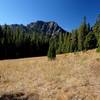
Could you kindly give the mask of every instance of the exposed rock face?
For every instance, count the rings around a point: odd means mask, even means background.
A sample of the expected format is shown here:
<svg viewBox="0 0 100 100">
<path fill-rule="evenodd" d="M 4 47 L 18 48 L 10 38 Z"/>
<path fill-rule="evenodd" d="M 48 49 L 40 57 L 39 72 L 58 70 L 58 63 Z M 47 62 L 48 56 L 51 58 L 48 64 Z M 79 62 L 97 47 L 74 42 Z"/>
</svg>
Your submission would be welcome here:
<svg viewBox="0 0 100 100">
<path fill-rule="evenodd" d="M 65 33 L 66 31 L 61 28 L 56 22 L 51 21 L 51 22 L 38 21 L 36 22 L 34 24 L 34 22 L 28 25 L 27 24 L 28 28 L 29 28 L 36 32 L 47 34 L 52 35 L 60 33 Z"/>
<path fill-rule="evenodd" d="M 60 33 L 66 33 L 66 31 L 60 27 L 57 23 L 52 21 L 48 22 L 40 21 L 35 21 L 37 22 L 33 22 L 25 26 L 26 25 L 20 24 L 22 25 L 16 24 L 8 25 L 15 31 L 16 28 L 18 28 L 24 33 L 35 33 L 33 32 L 38 33 L 42 33 L 44 35 L 51 35 L 49 36 L 58 35 Z"/>
</svg>

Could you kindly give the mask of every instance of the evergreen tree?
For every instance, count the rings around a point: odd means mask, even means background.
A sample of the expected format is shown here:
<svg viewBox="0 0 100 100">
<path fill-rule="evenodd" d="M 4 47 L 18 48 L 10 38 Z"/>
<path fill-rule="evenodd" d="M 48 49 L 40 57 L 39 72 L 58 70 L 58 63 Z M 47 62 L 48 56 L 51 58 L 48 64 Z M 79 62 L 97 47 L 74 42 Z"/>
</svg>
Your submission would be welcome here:
<svg viewBox="0 0 100 100">
<path fill-rule="evenodd" d="M 60 33 L 58 37 L 58 44 L 57 53 L 61 54 L 61 52 L 62 54 L 64 50 L 63 46 L 64 42 L 64 34 L 62 33 Z"/>
<path fill-rule="evenodd" d="M 90 32 L 86 37 L 84 44 L 84 46 L 86 50 L 96 48 L 97 40 L 94 33 L 92 32 Z"/>
<path fill-rule="evenodd" d="M 55 44 L 56 46 L 55 41 L 54 39 L 51 39 L 49 44 L 48 57 L 50 60 L 54 60 L 56 57 L 56 47 Z"/>
<path fill-rule="evenodd" d="M 71 36 L 72 34 L 70 32 L 67 38 L 67 44 L 66 42 L 67 47 L 67 51 L 66 49 L 67 54 L 69 52 L 71 52 L 71 44 L 72 40 L 71 42 Z"/>
<path fill-rule="evenodd" d="M 80 25 L 78 37 L 78 50 L 81 51 L 84 49 L 84 41 L 86 37 L 86 36 L 88 33 L 88 27 L 86 21 L 86 17 L 84 17 L 83 20 L 82 24 Z"/>
<path fill-rule="evenodd" d="M 98 52 L 100 52 L 100 37 L 98 40 L 98 48 L 95 50 Z"/>
<path fill-rule="evenodd" d="M 90 24 L 86 22 L 86 17 L 84 17 L 83 21 L 80 26 L 78 30 L 73 30 L 72 33 L 66 32 L 68 33 L 63 33 L 57 34 L 53 36 L 40 33 L 36 33 L 31 30 L 30 31 L 26 31 L 24 32 L 21 27 L 14 28 L 8 25 L 6 25 L 0 26 L 0 59 L 11 58 L 23 57 L 38 56 L 43 56 L 48 55 L 48 58 L 51 59 L 55 59 L 56 55 L 56 51 L 58 53 L 73 52 L 77 51 L 81 51 L 85 49 L 87 50 L 90 49 L 98 47 L 99 50 L 100 48 L 100 15 L 98 15 L 95 25 L 91 28 Z"/>
<path fill-rule="evenodd" d="M 97 39 L 98 41 L 100 37 L 100 14 L 99 14 L 96 19 L 96 22 L 94 26 L 93 27 L 93 32 L 94 32 Z"/>
<path fill-rule="evenodd" d="M 98 14 L 96 19 L 96 23 L 100 23 L 100 14 Z"/>
<path fill-rule="evenodd" d="M 68 40 L 69 34 L 72 34 L 67 32 L 64 36 L 63 39 L 64 37 L 63 48 L 63 52 L 66 53 L 68 49 Z"/>
<path fill-rule="evenodd" d="M 78 50 L 78 33 L 77 29 L 75 30 L 73 30 L 72 33 L 71 40 L 72 38 L 71 44 L 70 51 L 73 52 Z"/>
</svg>

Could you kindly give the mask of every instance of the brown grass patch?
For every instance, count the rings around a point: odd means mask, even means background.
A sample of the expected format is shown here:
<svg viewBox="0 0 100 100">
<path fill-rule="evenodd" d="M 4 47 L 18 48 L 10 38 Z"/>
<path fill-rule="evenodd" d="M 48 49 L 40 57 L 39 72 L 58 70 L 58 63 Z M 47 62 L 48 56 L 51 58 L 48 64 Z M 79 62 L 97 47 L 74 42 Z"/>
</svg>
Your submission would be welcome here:
<svg viewBox="0 0 100 100">
<path fill-rule="evenodd" d="M 91 50 L 86 52 L 81 52 L 58 55 L 57 56 L 56 60 L 53 61 L 49 61 L 47 57 L 43 57 L 29 58 L 24 59 L 8 60 L 0 61 L 0 94 L 9 93 L 21 92 L 28 93 L 36 93 L 40 95 L 41 100 L 56 100 L 54 99 L 61 100 L 74 100 L 73 98 L 77 98 L 75 100 L 82 100 L 82 98 L 84 98 L 83 100 L 100 100 L 100 99 L 96 99 L 100 97 L 100 60 L 100 54 L 95 52 L 95 50 Z M 64 91 L 66 90 L 67 92 Z"/>
</svg>

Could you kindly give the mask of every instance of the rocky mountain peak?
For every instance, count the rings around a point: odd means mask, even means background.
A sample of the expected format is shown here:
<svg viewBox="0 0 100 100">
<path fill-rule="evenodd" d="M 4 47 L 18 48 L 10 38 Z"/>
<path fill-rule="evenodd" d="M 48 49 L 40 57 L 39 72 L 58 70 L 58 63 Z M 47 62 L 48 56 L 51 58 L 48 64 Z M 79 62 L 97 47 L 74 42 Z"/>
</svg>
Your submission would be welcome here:
<svg viewBox="0 0 100 100">
<path fill-rule="evenodd" d="M 41 21 L 35 21 L 37 22 L 33 22 L 27 25 L 27 27 L 31 28 L 33 31 L 46 34 L 52 35 L 60 33 L 65 33 L 66 31 L 59 26 L 56 22 L 52 21 L 47 22 Z"/>
</svg>

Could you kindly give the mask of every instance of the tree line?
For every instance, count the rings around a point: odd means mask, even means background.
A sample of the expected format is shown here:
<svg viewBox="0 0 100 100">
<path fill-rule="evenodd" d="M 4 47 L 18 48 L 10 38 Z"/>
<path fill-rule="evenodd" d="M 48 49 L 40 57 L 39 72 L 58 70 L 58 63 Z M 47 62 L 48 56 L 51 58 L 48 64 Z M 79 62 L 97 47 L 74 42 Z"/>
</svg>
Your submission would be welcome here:
<svg viewBox="0 0 100 100">
<path fill-rule="evenodd" d="M 35 33 L 23 33 L 20 28 L 17 27 L 14 31 L 9 25 L 7 25 L 2 26 L 4 27 L 0 26 L 0 59 L 6 59 L 17 58 L 26 57 L 41 56 L 47 55 L 47 53 L 49 45 L 49 37 L 45 36 L 41 34 Z"/>
<path fill-rule="evenodd" d="M 97 48 L 97 52 L 98 50 L 100 53 L 100 15 L 98 15 L 96 21 L 96 23 L 91 27 L 89 23 L 87 21 L 85 15 L 83 18 L 82 22 L 79 27 L 79 28 L 76 29 L 71 32 L 65 34 L 61 33 L 56 40 L 52 42 L 56 43 L 55 49 L 57 54 L 66 53 L 72 52 L 85 51 L 91 49 Z M 51 59 L 56 57 L 57 56 L 52 56 Z M 52 51 L 49 50 L 49 52 L 53 53 L 52 52 Z M 53 47 L 53 45 L 51 44 L 52 46 L 50 47 Z M 49 56 L 49 53 L 48 54 Z"/>
<path fill-rule="evenodd" d="M 56 56 L 56 54 L 67 53 L 71 52 L 75 52 L 97 48 L 97 51 L 100 51 L 100 15 L 98 15 L 96 21 L 95 25 L 92 26 L 92 28 L 88 22 L 87 21 L 85 16 L 82 21 L 78 29 L 72 30 L 72 32 L 60 33 L 58 35 L 54 36 L 42 35 L 44 34 L 32 32 L 23 33 L 21 29 L 18 27 L 14 29 L 13 29 L 8 25 L 6 25 L 0 26 L 0 59 L 5 59 L 16 58 L 27 57 L 44 56 L 49 55 L 47 56 L 51 59 L 54 59 Z"/>
</svg>

